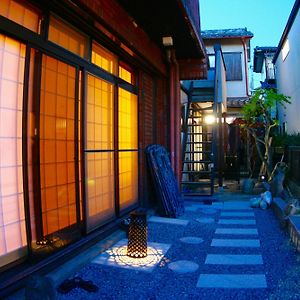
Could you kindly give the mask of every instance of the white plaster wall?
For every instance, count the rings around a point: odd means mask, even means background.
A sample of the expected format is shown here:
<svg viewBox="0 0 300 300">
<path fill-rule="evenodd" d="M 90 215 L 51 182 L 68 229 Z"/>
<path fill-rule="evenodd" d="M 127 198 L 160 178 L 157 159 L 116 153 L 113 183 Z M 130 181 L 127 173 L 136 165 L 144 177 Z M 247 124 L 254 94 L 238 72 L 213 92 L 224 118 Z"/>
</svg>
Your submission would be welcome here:
<svg viewBox="0 0 300 300">
<path fill-rule="evenodd" d="M 181 100 L 181 104 L 184 104 L 188 102 L 188 96 L 181 88 L 180 92 Z"/>
<path fill-rule="evenodd" d="M 287 110 L 279 109 L 279 114 L 280 126 L 283 122 L 287 122 L 287 129 L 288 133 L 295 133 L 300 132 L 300 16 L 299 11 L 296 17 L 288 35 L 290 50 L 287 56 L 283 62 L 282 57 L 282 53 L 280 53 L 277 59 L 276 64 L 276 76 L 277 82 L 278 92 L 286 95 L 291 97 L 292 104 L 287 105 Z"/>
<path fill-rule="evenodd" d="M 216 40 L 215 43 L 217 43 L 221 44 L 222 51 L 225 52 L 241 52 L 242 74 L 242 81 L 227 81 L 227 97 L 247 97 L 246 84 L 246 80 L 248 80 L 247 76 L 246 75 L 245 62 L 244 49 L 242 43 L 240 39 L 233 39 L 229 41 L 220 40 Z M 214 54 L 213 44 L 208 44 L 206 45 L 207 53 L 210 54 Z"/>
</svg>

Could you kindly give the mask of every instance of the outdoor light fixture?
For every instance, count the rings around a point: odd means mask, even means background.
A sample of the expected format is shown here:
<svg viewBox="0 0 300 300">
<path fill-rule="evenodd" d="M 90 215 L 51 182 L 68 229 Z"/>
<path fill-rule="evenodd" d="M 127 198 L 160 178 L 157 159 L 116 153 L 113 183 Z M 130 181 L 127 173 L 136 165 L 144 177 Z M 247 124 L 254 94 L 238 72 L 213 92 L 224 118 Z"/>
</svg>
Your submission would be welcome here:
<svg viewBox="0 0 300 300">
<path fill-rule="evenodd" d="M 132 212 L 130 215 L 130 219 L 128 231 L 128 237 L 127 256 L 134 258 L 142 258 L 147 256 L 147 221 L 146 212 L 143 210 L 139 210 Z"/>
<path fill-rule="evenodd" d="M 209 125 L 214 124 L 216 120 L 215 116 L 213 115 L 206 115 L 204 118 L 204 122 Z"/>
<path fill-rule="evenodd" d="M 170 36 L 166 36 L 162 38 L 162 42 L 165 47 L 168 47 L 173 46 L 173 38 Z"/>
</svg>

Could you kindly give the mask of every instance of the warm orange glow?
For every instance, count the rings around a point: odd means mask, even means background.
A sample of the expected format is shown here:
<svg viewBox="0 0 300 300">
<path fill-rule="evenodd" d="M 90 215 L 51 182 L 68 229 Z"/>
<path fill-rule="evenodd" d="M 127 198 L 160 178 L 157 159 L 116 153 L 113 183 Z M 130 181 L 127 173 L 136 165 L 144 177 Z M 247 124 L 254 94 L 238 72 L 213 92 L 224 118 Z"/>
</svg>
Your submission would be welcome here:
<svg viewBox="0 0 300 300">
<path fill-rule="evenodd" d="M 137 202 L 138 200 L 138 152 L 128 151 L 124 152 L 119 152 L 119 187 L 120 201 L 120 205 L 122 209 L 127 207 Z"/>
<path fill-rule="evenodd" d="M 122 209 L 127 207 L 137 202 L 138 200 L 138 152 L 132 150 L 138 149 L 138 139 L 137 132 L 138 134 L 137 103 L 137 96 L 120 88 L 119 89 L 119 150 L 131 150 L 129 151 L 119 152 L 119 183 L 120 205 Z"/>
<path fill-rule="evenodd" d="M 114 172 L 113 153 L 109 152 L 105 152 L 101 153 L 86 153 L 86 173 L 87 181 L 86 179 L 87 209 L 87 226 L 89 231 L 95 228 L 113 216 L 115 207 L 114 202 Z"/>
<path fill-rule="evenodd" d="M 1 0 L 0 11 L 0 15 L 1 15 L 25 27 L 30 30 L 35 31 L 33 32 L 39 33 L 39 15 L 33 10 L 27 7 L 23 4 L 19 3 L 19 1 L 9 0 Z"/>
<path fill-rule="evenodd" d="M 133 72 L 122 66 L 119 66 L 119 77 L 128 82 L 133 84 L 134 83 L 133 80 L 134 82 Z"/>
<path fill-rule="evenodd" d="M 87 139 L 86 144 L 86 148 L 90 150 L 94 149 L 103 150 L 113 149 L 113 86 L 109 83 L 96 77 L 89 74 L 88 77 L 87 104 L 86 120 L 87 122 L 87 134 L 86 132 Z"/>
<path fill-rule="evenodd" d="M 95 153 L 92 152 L 86 153 L 86 189 L 87 199 L 86 203 L 87 219 L 87 230 L 91 231 L 102 224 L 114 215 L 115 208 L 114 185 L 114 163 L 113 152 L 108 151 L 113 149 L 113 86 L 105 81 L 88 74 L 87 81 L 87 95 L 86 118 L 87 122 L 86 129 L 86 148 L 89 150 L 107 150 L 107 152 Z"/>
<path fill-rule="evenodd" d="M 50 16 L 50 20 L 48 38 L 49 40 L 74 53 L 84 58 L 88 57 L 87 56 L 87 52 L 88 38 L 70 25 L 57 18 Z"/>
<path fill-rule="evenodd" d="M 137 96 L 123 89 L 119 88 L 119 150 L 128 149 L 138 149 L 138 138 L 137 134 L 138 132 L 137 127 L 138 123 L 137 104 Z"/>
<path fill-rule="evenodd" d="M 74 131 L 75 121 L 74 111 L 75 109 L 75 68 L 68 65 L 48 56 L 44 55 L 42 63 L 40 120 L 40 159 L 41 193 L 43 224 L 43 231 L 44 235 L 52 233 L 76 223 L 75 186 L 75 163 L 74 159 L 75 135 Z"/>
<path fill-rule="evenodd" d="M 92 48 L 92 63 L 93 63 L 105 70 L 115 75 L 117 75 L 117 58 L 111 53 L 98 44 L 94 42 L 93 41 Z"/>
<path fill-rule="evenodd" d="M 0 142 L 1 146 L 0 157 L 0 266 L 5 264 L 3 256 L 26 245 L 25 215 L 24 210 L 23 188 L 22 159 L 22 115 L 23 93 L 23 82 L 25 54 L 25 45 L 0 34 L 0 74 Z M 21 252 L 20 253 L 16 256 L 20 256 Z"/>
</svg>

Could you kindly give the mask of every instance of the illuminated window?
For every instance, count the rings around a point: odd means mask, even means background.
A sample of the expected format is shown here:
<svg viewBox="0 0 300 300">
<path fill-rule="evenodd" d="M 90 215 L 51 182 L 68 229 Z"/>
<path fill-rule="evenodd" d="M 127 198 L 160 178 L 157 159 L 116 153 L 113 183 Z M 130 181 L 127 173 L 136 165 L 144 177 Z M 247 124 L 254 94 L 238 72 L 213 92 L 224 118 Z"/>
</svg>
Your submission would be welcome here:
<svg viewBox="0 0 300 300">
<path fill-rule="evenodd" d="M 40 107 L 40 163 L 41 193 L 43 228 L 43 235 L 50 234 L 74 224 L 77 222 L 76 205 L 75 170 L 75 132 L 74 128 L 75 124 L 75 68 L 44 54 L 42 64 L 41 92 Z"/>
<path fill-rule="evenodd" d="M 105 70 L 115 75 L 117 75 L 117 60 L 115 56 L 111 53 L 102 47 L 98 44 L 94 42 L 92 46 L 92 63 L 93 63 Z"/>
<path fill-rule="evenodd" d="M 87 81 L 86 119 L 87 120 L 86 131 L 86 189 L 87 199 L 86 203 L 87 221 L 87 230 L 90 231 L 98 227 L 113 216 L 115 211 L 114 180 L 113 125 L 113 85 L 94 76 L 88 74 Z"/>
<path fill-rule="evenodd" d="M 137 96 L 123 89 L 119 88 L 119 108 L 118 114 L 119 122 L 118 126 L 119 132 L 119 183 L 120 205 L 122 210 L 138 201 L 138 154 L 137 150 L 138 146 L 138 117 Z"/>
<path fill-rule="evenodd" d="M 287 38 L 282 48 L 282 60 L 284 61 L 289 53 L 290 49 L 289 45 L 289 41 Z"/>
<path fill-rule="evenodd" d="M 25 54 L 25 45 L 18 42 L 3 35 L 0 35 L 0 131 L 0 142 L 1 146 L 0 157 L 0 266 L 8 263 L 12 260 L 14 260 L 25 254 L 26 236 L 23 190 L 22 155 L 22 116 L 23 94 L 23 85 Z"/>
<path fill-rule="evenodd" d="M 39 15 L 33 10 L 27 7 L 23 4 L 19 3 L 19 1 L 9 0 L 1 0 L 0 11 L 0 15 L 1 15 L 21 25 L 34 32 L 39 33 Z"/>
<path fill-rule="evenodd" d="M 88 50 L 87 44 L 88 46 L 88 40 L 87 36 L 76 30 L 70 25 L 64 22 L 57 18 L 50 16 L 50 22 L 49 26 L 48 39 L 53 42 L 70 51 L 86 59 Z"/>
<path fill-rule="evenodd" d="M 119 77 L 124 80 L 132 84 L 134 84 L 134 75 L 132 70 L 125 64 L 121 62 L 119 66 Z"/>
</svg>

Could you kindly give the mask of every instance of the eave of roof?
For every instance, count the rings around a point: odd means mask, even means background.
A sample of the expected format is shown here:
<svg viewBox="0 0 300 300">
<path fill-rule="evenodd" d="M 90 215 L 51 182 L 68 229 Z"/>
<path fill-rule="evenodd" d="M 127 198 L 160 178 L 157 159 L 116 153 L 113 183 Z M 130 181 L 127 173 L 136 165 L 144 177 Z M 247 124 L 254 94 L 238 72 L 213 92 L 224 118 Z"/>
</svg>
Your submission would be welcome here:
<svg viewBox="0 0 300 300">
<path fill-rule="evenodd" d="M 276 52 L 277 48 L 278 47 L 260 47 L 258 46 L 254 48 L 254 52 L 253 67 L 253 71 L 256 73 L 261 73 L 262 71 L 263 62 L 266 54 L 268 53 L 273 54 Z"/>
<path fill-rule="evenodd" d="M 277 50 L 275 54 L 273 60 L 274 65 L 280 53 L 284 43 L 292 26 L 295 19 L 297 15 L 298 11 L 300 7 L 300 0 L 296 0 L 290 15 L 284 30 L 278 45 Z"/>
<path fill-rule="evenodd" d="M 247 28 L 234 28 L 232 29 L 223 29 L 211 30 L 207 30 L 201 31 L 201 35 L 203 39 L 218 39 L 227 38 L 225 39 L 232 38 L 249 38 L 249 39 L 253 37 L 253 33 L 247 30 Z"/>
</svg>

